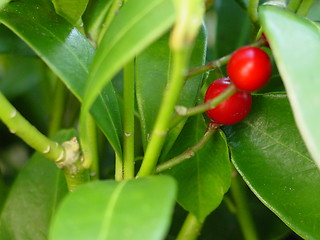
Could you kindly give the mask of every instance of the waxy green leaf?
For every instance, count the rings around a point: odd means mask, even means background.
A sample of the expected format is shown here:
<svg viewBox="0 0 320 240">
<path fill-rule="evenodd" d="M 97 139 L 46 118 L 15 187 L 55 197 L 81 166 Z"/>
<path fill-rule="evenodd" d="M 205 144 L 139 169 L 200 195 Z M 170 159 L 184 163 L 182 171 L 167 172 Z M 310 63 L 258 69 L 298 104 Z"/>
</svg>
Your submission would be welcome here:
<svg viewBox="0 0 320 240">
<path fill-rule="evenodd" d="M 52 161 L 47 159 L 39 153 L 35 153 L 32 157 L 19 173 L 10 191 L 5 203 L 0 219 L 0 239 L 13 240 L 31 239 L 34 240 L 47 240 L 48 231 L 51 218 L 55 213 L 56 209 L 59 204 L 61 199 L 67 194 L 67 188 L 63 173 Z M 59 132 L 54 138 L 56 141 L 61 142 L 69 140 L 75 136 L 75 131 L 71 130 Z"/>
<path fill-rule="evenodd" d="M 29 90 L 34 88 L 40 81 L 43 76 L 42 69 L 44 68 L 44 64 L 40 59 L 23 56 L 9 55 L 0 55 L 0 61 L 2 64 L 2 69 L 0 75 L 0 90 L 7 98 L 11 99 L 19 96 Z M 14 88 L 12 87 L 14 84 Z"/>
<path fill-rule="evenodd" d="M 104 86 L 108 84 L 114 75 L 130 60 L 166 31 L 167 31 L 174 21 L 175 15 L 172 0 L 151 0 L 147 1 L 143 0 L 137 0 L 133 1 L 129 1 L 123 6 L 118 14 L 108 28 L 97 50 L 90 72 L 88 82 L 86 86 L 86 90 L 83 109 L 88 110 Z"/>
<path fill-rule="evenodd" d="M 215 42 L 215 46 L 214 53 L 216 58 L 219 58 L 231 53 L 248 42 L 248 37 L 250 33 L 250 22 L 248 17 L 245 12 L 240 6 L 237 1 L 233 1 L 217 0 L 216 7 L 217 12 L 216 27 L 217 28 Z"/>
<path fill-rule="evenodd" d="M 97 0 L 93 1 L 90 1 L 86 11 L 85 12 L 83 16 L 84 27 L 89 36 L 89 38 L 93 40 L 93 41 L 97 41 L 101 30 L 103 26 L 103 23 L 110 9 L 111 5 L 113 1 L 109 0 Z"/>
<path fill-rule="evenodd" d="M 229 143 L 233 161 L 237 169 L 252 190 L 264 204 L 268 207 L 283 221 L 298 234 L 305 239 L 320 239 L 320 218 L 319 214 L 320 208 L 320 173 L 318 168 L 311 158 L 297 129 L 294 121 L 288 100 L 286 95 L 265 95 L 254 97 L 252 110 L 248 117 L 242 122 L 233 126 L 224 128 Z"/>
<path fill-rule="evenodd" d="M 80 22 L 79 21 L 87 6 L 89 0 L 51 0 L 55 8 L 56 12 L 70 22 L 71 24 L 75 25 Z"/>
<path fill-rule="evenodd" d="M 222 200 L 224 195 L 229 189 L 231 182 L 231 170 L 227 144 L 222 132 L 218 131 L 213 136 L 204 146 L 202 149 L 195 153 L 195 155 L 189 159 L 167 171 L 171 175 L 178 181 L 178 201 L 180 205 L 188 211 L 194 214 L 202 222 L 214 209 L 218 207 Z M 169 155 L 169 156 L 173 157 L 184 152 L 188 147 L 192 147 L 194 145 L 202 138 L 206 131 L 206 126 L 202 117 L 200 116 L 190 118 L 178 138 Z"/>
<path fill-rule="evenodd" d="M 284 9 L 273 6 L 262 6 L 260 10 L 261 23 L 270 45 L 277 65 L 288 95 L 297 125 L 309 151 L 320 168 L 320 130 L 319 125 L 320 119 L 319 115 L 320 109 L 320 98 L 319 94 L 320 84 L 320 70 L 319 66 L 320 58 L 320 27 L 313 22 L 305 18 L 296 15 Z"/>
<path fill-rule="evenodd" d="M 164 91 L 166 87 L 169 75 L 171 58 L 171 52 L 168 45 L 169 39 L 169 33 L 155 42 L 140 54 L 136 57 L 136 93 L 140 117 L 144 148 L 147 145 L 149 137 L 151 134 L 162 100 Z M 194 105 L 200 89 L 202 81 L 202 75 L 199 75 L 187 80 L 181 93 L 177 105 L 181 105 L 186 107 L 190 107 Z M 204 64 L 205 60 L 206 38 L 206 31 L 203 26 L 200 32 L 197 39 L 196 39 L 189 66 L 190 69 Z M 167 152 L 172 146 L 184 125 L 185 121 L 169 133 L 164 152 Z"/>
<path fill-rule="evenodd" d="M 83 240 L 117 240 L 122 239 L 139 240 L 143 239 L 154 240 L 159 240 L 163 239 L 168 229 L 172 213 L 175 200 L 176 186 L 174 181 L 171 177 L 165 176 L 158 176 L 118 182 L 114 181 L 98 181 L 83 185 L 76 189 L 76 191 L 66 197 L 57 213 L 52 225 L 49 240 L 68 240 L 72 239 Z"/>
<path fill-rule="evenodd" d="M 25 42 L 24 42 L 20 39 L 11 31 L 6 27 L 4 25 L 0 25 L 0 53 L 3 54 L 12 54 L 22 56 L 35 56 L 35 53 L 27 46 Z"/>
<path fill-rule="evenodd" d="M 21 0 L 19 1 L 12 1 L 0 10 L 0 21 L 14 32 L 31 47 L 64 83 L 77 98 L 82 101 L 85 85 L 89 70 L 89 66 L 95 53 L 93 46 L 87 40 L 79 31 L 54 12 L 52 8 L 40 0 Z M 121 131 L 121 123 L 120 112 L 117 98 L 111 83 L 103 89 L 92 108 L 92 113 L 97 123 L 117 153 L 121 156 L 121 148 L 119 136 L 122 136 Z"/>
</svg>

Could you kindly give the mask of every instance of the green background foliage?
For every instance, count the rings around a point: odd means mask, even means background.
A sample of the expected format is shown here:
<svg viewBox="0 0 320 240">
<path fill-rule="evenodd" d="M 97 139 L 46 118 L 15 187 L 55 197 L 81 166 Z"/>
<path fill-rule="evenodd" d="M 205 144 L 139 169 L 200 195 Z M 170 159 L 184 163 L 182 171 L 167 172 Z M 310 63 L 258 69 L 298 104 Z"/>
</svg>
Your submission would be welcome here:
<svg viewBox="0 0 320 240">
<path fill-rule="evenodd" d="M 171 31 L 179 12 L 173 0 L 86 1 L 38 0 L 1 1 L 0 16 L 0 90 L 32 124 L 47 135 L 53 116 L 61 111 L 61 127 L 73 129 L 60 131 L 53 139 L 62 142 L 77 135 L 80 111 L 85 115 L 90 111 L 99 128 L 98 141 L 100 179 L 81 186 L 73 193 L 68 193 L 63 172 L 39 153 L 33 154 L 25 144 L 9 133 L 5 126 L 0 125 L 0 238 L 9 240 L 52 239 L 175 239 L 187 214 L 191 213 L 203 224 L 199 239 L 247 239 L 246 231 L 262 239 L 285 239 L 288 235 L 295 238 L 319 239 L 320 183 L 319 167 L 319 90 L 320 60 L 319 1 L 315 1 L 307 18 L 278 6 L 260 6 L 258 10 L 261 30 L 267 37 L 270 48 L 263 48 L 272 58 L 274 68 L 272 78 L 266 87 L 253 95 L 253 105 L 250 115 L 242 122 L 233 126 L 224 126 L 197 152 L 186 161 L 156 176 L 122 181 L 113 181 L 116 166 L 114 158 L 121 159 L 123 151 L 123 91 L 123 68 L 130 61 L 134 62 L 135 117 L 135 173 L 139 170 L 141 157 L 147 148 L 165 91 L 170 86 L 169 77 L 172 70 L 172 55 L 176 53 L 169 45 Z M 250 1 L 217 0 L 206 12 L 205 20 L 195 41 L 187 71 L 231 53 L 239 47 L 252 43 L 260 35 L 253 28 L 247 13 Z M 199 142 L 206 130 L 208 120 L 204 113 L 184 120 L 169 130 L 159 161 L 164 162 L 178 155 Z M 217 78 L 226 75 L 223 65 L 208 74 L 200 74 L 186 81 L 177 104 L 189 107 L 201 104 L 207 85 Z M 59 85 L 63 88 L 62 98 L 56 93 Z M 240 219 L 243 211 L 249 215 L 247 220 Z M 56 108 L 57 99 L 61 106 Z"/>
</svg>

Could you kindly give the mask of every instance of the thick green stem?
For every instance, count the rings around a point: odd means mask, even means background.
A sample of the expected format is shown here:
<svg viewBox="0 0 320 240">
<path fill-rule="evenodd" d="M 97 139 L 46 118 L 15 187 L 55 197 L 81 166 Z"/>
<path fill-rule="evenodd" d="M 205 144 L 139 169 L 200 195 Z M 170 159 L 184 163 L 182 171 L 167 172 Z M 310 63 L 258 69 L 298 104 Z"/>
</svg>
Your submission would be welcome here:
<svg viewBox="0 0 320 240">
<path fill-rule="evenodd" d="M 290 1 L 287 7 L 290 11 L 295 12 L 299 9 L 300 3 L 301 5 L 302 0 L 290 0 Z"/>
<path fill-rule="evenodd" d="M 72 192 L 78 187 L 86 182 L 87 182 L 91 179 L 90 178 L 88 170 L 82 170 L 76 173 L 76 174 L 69 172 L 69 170 L 68 169 L 64 169 L 64 173 L 66 180 L 69 192 Z"/>
<path fill-rule="evenodd" d="M 125 66 L 124 71 L 124 86 L 123 99 L 124 103 L 123 106 L 124 110 L 123 114 L 124 118 L 123 125 L 124 134 L 123 139 L 123 175 L 124 179 L 129 179 L 134 178 L 134 102 L 135 104 L 134 97 L 134 78 L 135 80 L 134 73 L 134 59 Z"/>
<path fill-rule="evenodd" d="M 248 13 L 249 18 L 250 18 L 252 23 L 255 24 L 258 22 L 258 11 L 257 11 L 259 3 L 259 0 L 249 0 L 248 5 L 247 13 Z"/>
<path fill-rule="evenodd" d="M 46 158 L 51 159 L 55 161 L 58 167 L 64 169 L 64 171 L 68 186 L 69 190 L 72 191 L 78 186 L 84 182 L 88 180 L 88 175 L 83 168 L 79 150 L 79 145 L 76 138 L 65 142 L 61 145 L 51 140 L 45 136 L 41 133 L 32 125 L 15 109 L 5 97 L 0 92 L 0 119 L 4 122 L 11 132 L 15 134 L 21 138 L 26 143 L 37 151 L 43 154 Z"/>
<path fill-rule="evenodd" d="M 205 65 L 195 68 L 189 71 L 186 75 L 186 77 L 187 79 L 192 77 L 203 73 L 209 71 L 219 68 L 224 65 L 229 61 L 232 54 L 232 53 L 230 54 L 225 56 L 217 60 L 210 62 Z M 263 39 L 259 39 L 259 40 L 251 44 L 250 46 L 256 47 L 260 47 L 264 45 L 267 42 Z"/>
<path fill-rule="evenodd" d="M 102 26 L 101 30 L 99 34 L 98 40 L 98 44 L 100 43 L 107 29 L 114 18 L 123 4 L 123 0 L 113 0 L 113 2 L 110 9 L 107 17 L 103 23 Z"/>
<path fill-rule="evenodd" d="M 170 79 L 168 83 L 159 112 L 151 137 L 150 141 L 146 150 L 145 156 L 142 165 L 138 174 L 138 177 L 147 176 L 153 172 L 162 148 L 170 125 L 170 120 L 171 120 L 175 105 L 178 99 L 179 95 L 184 83 L 184 72 L 189 59 L 189 50 L 177 50 L 173 51 L 171 72 Z"/>
<path fill-rule="evenodd" d="M 61 81 L 57 80 L 54 94 L 53 99 L 54 99 L 52 108 L 51 112 L 52 114 L 48 132 L 49 136 L 53 136 L 61 127 L 63 116 L 63 115 L 65 108 L 65 103 L 67 94 L 67 90 L 63 83 Z"/>
<path fill-rule="evenodd" d="M 10 103 L 3 95 L 4 94 L 0 93 L 0 118 L 9 129 L 10 131 L 18 136 L 31 147 L 37 151 L 41 153 L 46 157 L 53 160 L 58 161 L 63 159 L 64 155 L 64 149 L 58 143 L 51 140 L 44 135 L 40 132 L 23 117 Z"/>
<path fill-rule="evenodd" d="M 86 170 L 87 169 L 91 168 L 93 163 L 96 165 L 98 164 L 98 154 L 97 139 L 95 122 L 90 113 L 88 113 L 84 116 L 82 116 L 80 127 L 80 139 L 83 155 L 84 157 L 83 166 Z"/>
<path fill-rule="evenodd" d="M 181 154 L 157 166 L 156 171 L 157 173 L 170 169 L 175 166 L 188 159 L 194 156 L 199 150 L 203 148 L 205 144 L 209 141 L 212 136 L 220 126 L 221 125 L 211 122 L 208 127 L 203 137 L 193 146 L 189 148 Z"/>
<path fill-rule="evenodd" d="M 99 179 L 99 171 L 100 173 L 99 166 L 98 148 L 97 135 L 97 130 L 95 122 L 92 116 L 89 113 L 87 121 L 88 134 L 87 136 L 88 146 L 90 149 L 90 156 L 87 155 L 87 159 L 89 156 L 91 164 L 90 169 L 90 175 L 92 180 L 96 180 Z M 84 167 L 86 167 L 85 164 Z"/>
<path fill-rule="evenodd" d="M 116 152 L 115 163 L 115 180 L 117 180 L 118 181 L 123 180 L 123 162 L 122 160 Z"/>
<path fill-rule="evenodd" d="M 248 204 L 248 200 L 246 194 L 246 190 L 243 184 L 243 183 L 236 172 L 232 180 L 231 189 L 231 193 L 235 203 L 236 207 L 236 215 L 238 220 L 245 239 L 246 240 L 257 240 L 259 239 L 257 234 L 251 214 L 250 209 Z"/>
<path fill-rule="evenodd" d="M 307 16 L 308 13 L 315 1 L 316 0 L 303 0 L 299 7 L 297 11 L 297 14 L 301 16 Z"/>
<path fill-rule="evenodd" d="M 89 173 L 89 171 L 83 167 L 82 162 L 83 164 L 83 156 L 81 156 L 80 151 L 80 146 L 76 138 L 75 137 L 70 140 L 63 143 L 62 146 L 64 148 L 65 154 L 64 158 L 62 161 L 58 161 L 57 164 L 58 167 L 63 169 L 64 170 L 64 174 L 66 179 L 69 191 L 72 192 L 79 186 L 86 182 L 90 180 Z"/>
<path fill-rule="evenodd" d="M 195 240 L 199 236 L 202 226 L 202 225 L 198 220 L 193 214 L 189 213 L 178 235 L 176 239 L 177 240 Z"/>
</svg>

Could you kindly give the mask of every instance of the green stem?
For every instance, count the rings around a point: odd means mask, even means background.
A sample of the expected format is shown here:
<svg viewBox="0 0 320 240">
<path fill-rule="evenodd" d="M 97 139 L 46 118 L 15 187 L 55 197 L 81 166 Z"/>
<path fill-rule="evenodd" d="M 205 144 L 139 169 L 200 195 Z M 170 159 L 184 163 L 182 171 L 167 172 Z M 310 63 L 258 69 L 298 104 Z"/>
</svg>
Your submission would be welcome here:
<svg viewBox="0 0 320 240">
<path fill-rule="evenodd" d="M 53 136 L 61 127 L 63 116 L 63 114 L 65 109 L 65 105 L 67 94 L 67 90 L 63 83 L 61 81 L 57 80 L 53 98 L 53 104 L 51 112 L 52 113 L 51 120 L 49 126 L 48 136 Z"/>
<path fill-rule="evenodd" d="M 98 151 L 97 130 L 95 122 L 91 114 L 88 115 L 87 124 L 88 131 L 87 140 L 89 145 L 90 151 L 90 159 L 91 163 L 90 170 L 90 175 L 92 180 L 96 180 L 99 179 L 99 159 L 98 155 L 99 155 Z M 86 167 L 85 164 L 84 167 Z"/>
<path fill-rule="evenodd" d="M 195 240 L 199 236 L 202 226 L 202 225 L 198 220 L 193 214 L 189 213 L 178 235 L 176 239 L 177 240 Z"/>
<path fill-rule="evenodd" d="M 205 72 L 215 70 L 213 69 L 219 68 L 224 65 L 228 62 L 232 54 L 232 53 L 219 59 L 208 63 L 207 64 L 196 68 L 189 71 L 186 76 L 187 79 L 197 75 L 201 74 Z M 260 47 L 264 45 L 265 44 L 265 40 L 263 39 L 259 39 L 259 40 L 251 44 L 250 46 L 256 47 Z"/>
<path fill-rule="evenodd" d="M 113 2 L 110 9 L 107 17 L 105 21 L 103 22 L 101 30 L 99 34 L 98 40 L 98 44 L 100 43 L 107 29 L 114 18 L 118 12 L 121 7 L 122 7 L 123 1 L 124 0 L 113 0 Z"/>
<path fill-rule="evenodd" d="M 129 179 L 134 178 L 134 101 L 134 78 L 135 80 L 134 73 L 134 59 L 125 66 L 124 71 L 124 88 L 123 97 L 124 105 L 123 103 L 124 110 L 123 117 L 124 115 L 123 130 L 124 128 L 123 145 L 123 173 L 124 179 Z"/>
<path fill-rule="evenodd" d="M 89 175 L 88 170 L 82 170 L 78 172 L 75 174 L 71 172 L 70 172 L 68 168 L 64 168 L 64 173 L 66 180 L 69 192 L 72 192 L 78 187 L 84 183 L 89 181 L 90 180 L 90 176 Z"/>
<path fill-rule="evenodd" d="M 307 16 L 307 15 L 313 4 L 315 0 L 303 0 L 299 7 L 297 11 L 297 14 L 301 16 Z"/>
<path fill-rule="evenodd" d="M 122 160 L 116 152 L 115 155 L 116 153 L 115 162 L 115 180 L 119 181 L 122 180 L 123 180 L 123 162 Z"/>
<path fill-rule="evenodd" d="M 4 96 L 0 91 L 0 118 L 9 129 L 13 133 L 20 137 L 26 143 L 37 151 L 41 153 L 46 157 L 55 161 L 63 160 L 64 155 L 64 150 L 61 145 L 56 142 L 51 140 L 44 135 L 40 132 L 23 117 L 10 103 Z"/>
<path fill-rule="evenodd" d="M 82 157 L 80 153 L 80 146 L 76 138 L 75 137 L 68 141 L 65 141 L 62 145 L 65 151 L 65 156 L 63 161 L 56 162 L 58 167 L 63 169 L 69 191 L 72 192 L 79 186 L 86 182 L 90 179 L 88 170 L 83 168 L 82 161 Z"/>
<path fill-rule="evenodd" d="M 188 159 L 193 157 L 196 153 L 197 152 L 204 147 L 204 146 L 210 139 L 220 126 L 221 125 L 212 122 L 210 123 L 209 123 L 208 127 L 203 137 L 193 146 L 189 148 L 181 154 L 157 166 L 156 170 L 156 174 L 166 170 L 170 169 L 175 166 Z"/>
<path fill-rule="evenodd" d="M 291 0 L 288 5 L 287 7 L 288 9 L 289 10 L 293 12 L 295 12 L 299 9 L 300 3 L 301 5 L 302 0 Z"/>
<path fill-rule="evenodd" d="M 90 113 L 87 113 L 86 115 L 82 117 L 80 127 L 80 138 L 83 155 L 84 156 L 83 167 L 86 169 L 92 168 L 93 163 L 94 163 L 96 168 L 98 164 L 98 152 L 97 141 L 96 128 L 94 120 Z M 94 170 L 95 171 L 98 169 Z"/>
<path fill-rule="evenodd" d="M 236 93 L 236 87 L 232 84 L 226 88 L 223 92 L 211 100 L 197 106 L 189 108 L 182 106 L 176 106 L 175 110 L 176 110 L 177 115 L 173 118 L 171 127 L 172 126 L 176 125 L 182 118 L 191 116 L 202 113 L 210 109 L 214 108 L 221 103 L 230 97 L 235 93 Z"/>
<path fill-rule="evenodd" d="M 258 11 L 257 11 L 259 3 L 259 0 L 249 0 L 248 5 L 247 13 L 253 24 L 256 24 L 258 21 Z"/>
<path fill-rule="evenodd" d="M 236 214 L 242 231 L 244 236 L 245 240 L 257 240 L 258 236 L 253 221 L 248 203 L 248 200 L 246 194 L 246 190 L 243 184 L 238 175 L 237 173 L 233 178 L 232 180 L 231 189 L 231 193 L 235 203 L 236 207 Z"/>
<path fill-rule="evenodd" d="M 190 48 L 186 48 L 188 49 L 176 50 L 173 51 L 171 72 L 170 79 L 167 86 L 159 112 L 151 137 L 150 141 L 146 150 L 145 156 L 142 165 L 138 174 L 138 177 L 147 176 L 153 172 L 165 140 L 168 130 L 174 109 L 174 107 L 178 99 L 179 95 L 184 83 L 184 72 L 189 59 Z"/>
</svg>

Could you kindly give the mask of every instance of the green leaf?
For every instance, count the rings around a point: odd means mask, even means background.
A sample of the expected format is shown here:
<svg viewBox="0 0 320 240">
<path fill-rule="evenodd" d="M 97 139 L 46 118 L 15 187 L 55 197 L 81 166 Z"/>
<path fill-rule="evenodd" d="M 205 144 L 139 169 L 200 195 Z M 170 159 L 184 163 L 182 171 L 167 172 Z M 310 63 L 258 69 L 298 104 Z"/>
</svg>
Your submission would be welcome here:
<svg viewBox="0 0 320 240">
<path fill-rule="evenodd" d="M 34 58 L 22 56 L 10 55 L 0 55 L 1 68 L 0 77 L 0 89 L 3 94 L 8 98 L 14 98 L 24 93 L 29 90 L 34 88 L 40 81 L 43 76 L 43 72 L 42 71 L 44 66 L 42 62 L 38 58 Z"/>
<path fill-rule="evenodd" d="M 148 139 L 151 134 L 162 100 L 164 91 L 167 84 L 170 67 L 171 58 L 171 52 L 168 45 L 169 38 L 169 34 L 167 34 L 155 42 L 140 54 L 136 57 L 136 93 L 140 117 L 144 148 L 147 145 Z M 185 85 L 180 95 L 178 105 L 189 107 L 194 106 L 202 81 L 202 75 L 198 75 L 186 81 Z M 189 67 L 194 68 L 203 65 L 205 60 L 206 36 L 206 32 L 203 27 L 196 40 Z M 167 150 L 169 150 L 179 134 L 184 124 L 185 120 L 179 127 L 170 132 L 167 138 Z"/>
<path fill-rule="evenodd" d="M 137 240 L 146 239 L 150 240 L 163 239 L 168 229 L 172 213 L 175 197 L 176 188 L 174 180 L 167 176 L 157 176 L 155 177 L 143 178 L 136 180 L 131 180 L 118 182 L 114 181 L 97 181 L 81 186 L 73 193 L 68 195 L 61 205 L 51 227 L 49 239 L 54 240 L 74 239 L 81 240 L 93 240 L 97 239 L 102 240 L 115 240 L 124 239 Z"/>
<path fill-rule="evenodd" d="M 93 47 L 81 33 L 55 13 L 53 9 L 49 7 L 40 0 L 22 0 L 18 1 L 13 1 L 0 10 L 0 21 L 13 31 L 31 47 L 64 83 L 77 98 L 81 101 L 83 97 L 84 89 L 89 70 L 88 69 L 95 52 Z M 111 84 L 109 84 L 98 97 L 91 111 L 97 123 L 117 153 L 121 156 L 121 148 L 119 136 L 122 136 L 121 131 L 121 122 L 119 106 L 116 95 Z"/>
<path fill-rule="evenodd" d="M 112 1 L 110 0 L 97 0 L 93 1 L 90 1 L 86 10 L 83 16 L 84 28 L 85 26 L 86 31 L 89 35 L 89 39 L 90 38 L 95 41 L 97 40 L 102 27 L 102 25 L 108 13 L 111 6 Z"/>
<path fill-rule="evenodd" d="M 228 150 L 225 139 L 222 133 L 218 131 L 201 150 L 195 153 L 195 156 L 174 167 L 166 173 L 168 173 L 175 177 L 178 182 L 178 201 L 180 205 L 188 211 L 193 213 L 202 222 L 214 209 L 218 207 L 222 200 L 224 195 L 230 187 L 231 181 L 231 171 Z M 201 116 L 197 116 L 189 119 L 171 151 L 170 156 L 175 156 L 182 153 L 188 148 L 196 144 L 203 136 L 206 130 L 206 126 Z"/>
<path fill-rule="evenodd" d="M 46 240 L 49 226 L 52 215 L 55 214 L 56 209 L 60 201 L 67 192 L 67 188 L 63 173 L 55 164 L 38 153 L 35 153 L 18 175 L 10 191 L 3 209 L 0 220 L 0 239 L 13 240 L 23 240 L 27 239 L 38 240 Z M 71 130 L 67 131 L 62 131 L 55 136 L 55 140 L 62 142 L 70 139 L 75 136 L 75 131 Z"/>
<path fill-rule="evenodd" d="M 225 128 L 226 133 L 230 147 L 232 158 L 237 169 L 252 190 L 265 205 L 269 208 L 291 228 L 298 234 L 306 239 L 319 239 L 320 218 L 319 214 L 320 208 L 320 175 L 319 170 L 310 157 L 296 127 L 286 95 L 265 95 L 254 97 L 252 110 L 249 116 L 241 123 Z"/>
<path fill-rule="evenodd" d="M 118 14 L 108 28 L 97 50 L 90 72 L 84 99 L 84 110 L 87 110 L 92 104 L 99 93 L 105 85 L 110 82 L 111 78 L 130 60 L 139 53 L 153 41 L 166 31 L 173 24 L 174 18 L 174 9 L 172 0 L 151 0 L 147 1 L 143 0 L 137 0 L 133 1 L 129 1 L 123 6 Z"/>
<path fill-rule="evenodd" d="M 5 202 L 7 196 L 8 188 L 4 181 L 3 182 L 3 177 L 1 171 L 0 172 L 0 214 L 2 209 L 2 208 Z"/>
<path fill-rule="evenodd" d="M 70 22 L 71 24 L 75 25 L 80 22 L 79 21 L 87 6 L 89 0 L 51 0 L 55 8 L 56 12 Z"/>
<path fill-rule="evenodd" d="M 309 20 L 298 16 L 286 10 L 270 6 L 265 6 L 260 8 L 261 22 L 269 42 L 277 65 L 285 86 L 292 108 L 297 125 L 309 151 L 320 168 L 320 132 L 319 123 L 320 119 L 318 114 L 320 110 L 320 100 L 319 95 L 320 83 L 319 79 L 320 71 L 319 65 L 320 59 L 320 30 L 318 26 Z"/>
<path fill-rule="evenodd" d="M 4 25 L 0 25 L 0 53 L 3 54 L 9 54 L 27 56 L 35 56 L 35 53 L 20 39 L 11 31 L 6 27 Z"/>
<path fill-rule="evenodd" d="M 248 37 L 250 34 L 250 22 L 248 17 L 244 10 L 238 5 L 236 1 L 232 1 L 218 0 L 216 4 L 217 14 L 217 29 L 215 43 L 215 54 L 216 58 L 222 57 L 234 51 L 248 42 Z"/>
</svg>

